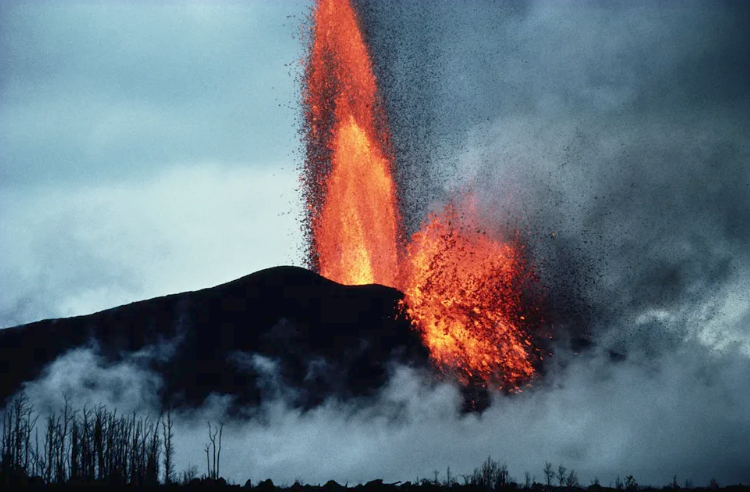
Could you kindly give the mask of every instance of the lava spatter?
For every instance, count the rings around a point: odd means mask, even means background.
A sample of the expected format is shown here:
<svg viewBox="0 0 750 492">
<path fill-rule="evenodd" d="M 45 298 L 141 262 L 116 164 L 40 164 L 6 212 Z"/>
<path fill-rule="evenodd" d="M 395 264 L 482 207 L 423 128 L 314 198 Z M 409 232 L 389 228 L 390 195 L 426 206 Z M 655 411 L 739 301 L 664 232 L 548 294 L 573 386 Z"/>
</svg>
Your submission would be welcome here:
<svg viewBox="0 0 750 492">
<path fill-rule="evenodd" d="M 371 61 L 356 14 L 349 0 L 317 0 L 313 11 L 303 93 L 305 124 L 306 159 L 302 180 L 307 207 L 306 228 L 309 266 L 331 280 L 350 285 L 377 283 L 400 289 L 405 295 L 402 307 L 428 347 L 435 366 L 465 382 L 481 380 L 494 387 L 513 391 L 534 376 L 535 349 L 522 314 L 526 308 L 521 290 L 525 275 L 529 271 L 517 246 L 482 233 L 481 221 L 471 208 L 459 214 L 453 205 L 427 219 L 420 230 L 407 241 L 403 240 L 403 228 L 397 200 L 398 194 L 386 115 L 381 105 Z"/>
</svg>

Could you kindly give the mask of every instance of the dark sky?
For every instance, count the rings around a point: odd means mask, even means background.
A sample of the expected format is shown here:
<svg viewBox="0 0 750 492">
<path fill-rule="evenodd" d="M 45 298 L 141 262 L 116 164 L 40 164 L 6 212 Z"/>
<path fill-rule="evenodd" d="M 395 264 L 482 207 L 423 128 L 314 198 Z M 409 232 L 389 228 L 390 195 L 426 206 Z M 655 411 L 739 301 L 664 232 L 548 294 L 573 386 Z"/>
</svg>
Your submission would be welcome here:
<svg viewBox="0 0 750 492">
<path fill-rule="evenodd" d="M 390 117 L 408 228 L 414 231 L 424 216 L 470 186 L 489 224 L 524 230 L 557 313 L 565 314 L 569 303 L 583 313 L 559 319 L 566 329 L 589 332 L 600 349 L 577 358 L 559 348 L 559 363 L 539 385 L 513 397 L 498 396 L 484 416 L 459 417 L 456 388 L 430 385 L 419 375 L 398 368 L 378 404 L 365 409 L 331 403 L 302 416 L 282 399 L 267 404 L 265 421 L 232 428 L 226 446 L 238 459 L 221 465 L 234 480 L 272 478 L 276 481 L 414 480 L 450 466 L 455 474 L 468 473 L 489 455 L 507 464 L 516 480 L 527 470 L 540 481 L 545 460 L 576 469 L 583 484 L 598 476 L 604 485 L 632 473 L 640 484 L 665 485 L 675 475 L 704 486 L 713 475 L 722 483 L 750 481 L 750 159 L 750 6 L 740 1 L 629 2 L 357 1 Z M 296 73 L 302 43 L 295 36 L 309 7 L 308 3 L 201 3 L 123 6 L 120 2 L 11 3 L 0 10 L 0 34 L 3 46 L 0 101 L 0 322 L 5 326 L 45 317 L 78 314 L 145 297 L 213 285 L 271 264 L 293 263 L 298 240 L 295 166 L 300 165 Z M 104 369 L 86 351 L 71 354 L 31 388 L 39 399 L 86 371 L 147 385 L 149 378 L 130 365 Z M 205 416 L 217 416 L 219 400 L 192 420 L 185 415 L 177 432 L 179 465 L 201 464 Z M 628 352 L 628 360 L 613 365 L 604 349 Z M 145 403 L 137 384 L 129 398 L 130 404 Z M 272 383 L 274 363 L 263 360 Z"/>
</svg>

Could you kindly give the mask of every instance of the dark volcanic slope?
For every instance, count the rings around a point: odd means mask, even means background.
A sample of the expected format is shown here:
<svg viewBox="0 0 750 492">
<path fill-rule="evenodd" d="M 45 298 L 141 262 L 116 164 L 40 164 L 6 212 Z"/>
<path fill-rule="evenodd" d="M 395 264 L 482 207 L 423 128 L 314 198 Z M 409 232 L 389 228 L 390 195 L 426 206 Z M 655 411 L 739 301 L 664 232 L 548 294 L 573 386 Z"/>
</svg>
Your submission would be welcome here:
<svg viewBox="0 0 750 492">
<path fill-rule="evenodd" d="M 174 342 L 175 350 L 166 358 L 147 358 L 145 363 L 162 376 L 164 385 L 160 395 L 162 404 L 169 402 L 177 406 L 198 406 L 212 392 L 236 395 L 235 406 L 259 403 L 264 392 L 263 364 L 252 364 L 254 355 L 261 355 L 276 363 L 284 386 L 295 389 L 296 404 L 305 408 L 315 406 L 328 397 L 350 398 L 372 394 L 386 382 L 388 362 L 394 359 L 421 366 L 427 366 L 428 353 L 405 319 L 396 317 L 395 304 L 402 296 L 397 290 L 381 286 L 343 286 L 304 269 L 293 267 L 278 267 L 261 271 L 216 287 L 133 303 L 86 316 L 41 321 L 0 331 L 0 399 L 5 399 L 21 387 L 22 382 L 35 379 L 46 365 L 70 349 L 86 345 L 92 337 L 97 341 L 102 354 L 109 363 L 116 362 L 145 347 Z"/>
</svg>

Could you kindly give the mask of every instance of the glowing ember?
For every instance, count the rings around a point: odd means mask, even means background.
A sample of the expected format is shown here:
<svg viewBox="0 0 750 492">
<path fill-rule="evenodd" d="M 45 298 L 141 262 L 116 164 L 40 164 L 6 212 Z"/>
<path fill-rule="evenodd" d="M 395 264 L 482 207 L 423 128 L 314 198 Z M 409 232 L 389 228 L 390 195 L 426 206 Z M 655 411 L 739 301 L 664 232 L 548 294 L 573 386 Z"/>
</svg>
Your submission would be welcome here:
<svg viewBox="0 0 750 492">
<path fill-rule="evenodd" d="M 486 381 L 493 381 L 501 387 L 511 388 L 530 378 L 534 372 L 532 364 L 532 343 L 520 327 L 519 309 L 521 305 L 522 261 L 516 250 L 509 245 L 494 241 L 484 233 L 479 232 L 475 217 L 466 215 L 459 217 L 453 206 L 449 206 L 440 216 L 430 216 L 420 231 L 413 235 L 407 249 L 407 259 L 402 267 L 402 289 L 405 294 L 406 311 L 413 323 L 420 331 L 434 361 L 445 370 L 454 372 L 464 383 L 477 376 Z"/>
<path fill-rule="evenodd" d="M 399 219 L 396 203 L 396 192 L 391 171 L 392 164 L 386 151 L 387 132 L 378 130 L 377 123 L 385 120 L 377 108 L 376 86 L 369 56 L 357 23 L 357 18 L 348 0 L 320 0 L 315 11 L 313 41 L 307 72 L 306 114 L 308 126 L 308 164 L 311 170 L 307 185 L 315 263 L 321 274 L 332 280 L 346 284 L 378 283 L 394 287 L 398 269 L 397 242 Z"/>
<path fill-rule="evenodd" d="M 306 67 L 304 100 L 307 152 L 303 182 L 307 208 L 307 232 L 310 266 L 329 279 L 345 284 L 377 283 L 401 289 L 405 295 L 403 307 L 426 344 L 436 365 L 465 382 L 478 378 L 502 388 L 513 389 L 533 376 L 533 346 L 523 327 L 521 288 L 524 269 L 518 250 L 511 245 L 499 242 L 482 233 L 475 216 L 460 216 L 449 206 L 441 215 L 430 217 L 404 250 L 389 148 L 390 139 L 384 114 L 380 107 L 370 58 L 349 0 L 317 0 L 313 18 L 310 52 Z"/>
</svg>

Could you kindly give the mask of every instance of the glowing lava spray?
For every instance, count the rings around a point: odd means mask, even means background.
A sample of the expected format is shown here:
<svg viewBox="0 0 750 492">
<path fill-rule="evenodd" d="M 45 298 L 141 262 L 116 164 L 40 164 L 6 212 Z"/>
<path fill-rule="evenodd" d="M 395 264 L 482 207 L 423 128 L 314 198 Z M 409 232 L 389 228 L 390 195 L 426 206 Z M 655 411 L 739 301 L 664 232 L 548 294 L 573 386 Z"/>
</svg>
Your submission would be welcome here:
<svg viewBox="0 0 750 492">
<path fill-rule="evenodd" d="M 394 287 L 398 270 L 398 241 L 400 221 L 396 201 L 396 190 L 392 174 L 392 161 L 384 144 L 388 139 L 384 113 L 380 108 L 370 58 L 359 28 L 357 17 L 348 0 L 320 0 L 314 14 L 313 39 L 306 74 L 306 88 L 303 101 L 306 109 L 308 152 L 307 194 L 314 265 L 323 276 L 343 284 L 362 284 L 377 283 Z"/>
<path fill-rule="evenodd" d="M 534 347 L 526 330 L 522 329 L 524 319 L 520 290 L 528 272 L 517 248 L 484 234 L 473 206 L 464 207 L 459 214 L 454 206 L 448 206 L 442 214 L 429 217 L 409 242 L 403 241 L 388 127 L 380 100 L 370 57 L 359 26 L 359 20 L 349 0 L 317 0 L 313 14 L 303 96 L 305 119 L 306 160 L 302 179 L 307 207 L 306 226 L 310 266 L 329 279 L 345 284 L 381 283 L 404 291 L 403 307 L 428 348 L 436 365 L 464 382 L 478 377 L 498 388 L 513 389 L 533 377 Z"/>
</svg>

